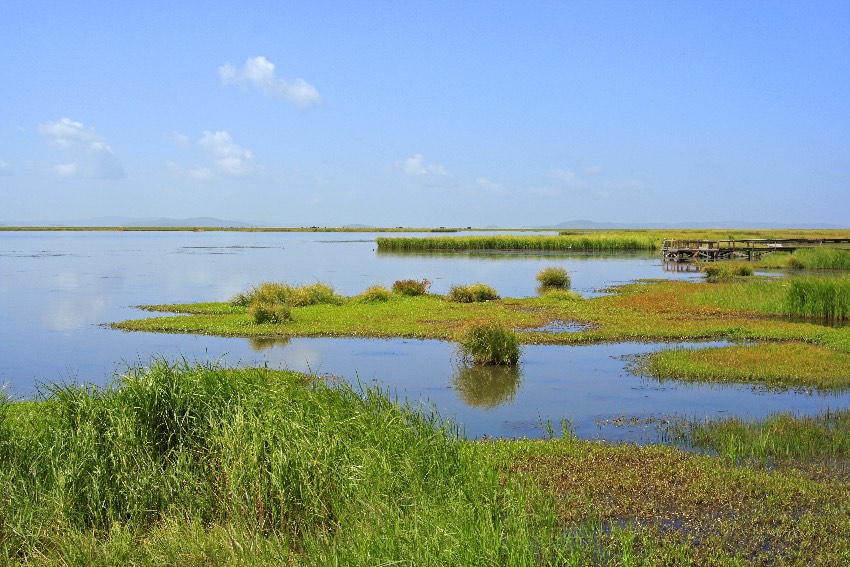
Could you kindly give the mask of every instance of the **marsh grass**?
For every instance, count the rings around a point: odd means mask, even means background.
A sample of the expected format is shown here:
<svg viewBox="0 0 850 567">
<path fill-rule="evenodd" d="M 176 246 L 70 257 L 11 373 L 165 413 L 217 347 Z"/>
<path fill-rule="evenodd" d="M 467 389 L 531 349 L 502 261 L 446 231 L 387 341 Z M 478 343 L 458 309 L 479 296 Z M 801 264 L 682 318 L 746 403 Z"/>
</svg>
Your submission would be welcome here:
<svg viewBox="0 0 850 567">
<path fill-rule="evenodd" d="M 495 289 L 483 283 L 477 283 L 470 285 L 452 285 L 446 299 L 450 301 L 462 303 L 472 303 L 489 301 L 499 299 L 499 296 Z"/>
<path fill-rule="evenodd" d="M 656 250 L 660 249 L 663 238 L 656 236 L 599 233 L 591 234 L 552 236 L 529 235 L 523 236 L 501 235 L 442 237 L 382 237 L 377 239 L 378 251 L 448 251 L 471 250 L 530 250 L 553 251 L 593 251 Z"/>
<path fill-rule="evenodd" d="M 249 305 L 246 311 L 248 315 L 255 324 L 280 324 L 292 321 L 291 307 L 286 303 L 254 302 Z"/>
<path fill-rule="evenodd" d="M 743 420 L 738 418 L 680 421 L 671 423 L 669 430 L 671 434 L 698 448 L 711 450 L 732 462 L 737 463 L 744 459 L 783 461 L 832 461 L 850 458 L 850 411 L 828 411 L 815 416 L 797 416 L 785 413 L 773 415 L 763 420 Z"/>
<path fill-rule="evenodd" d="M 539 290 L 556 289 L 568 289 L 571 284 L 571 279 L 567 270 L 560 267 L 550 266 L 543 269 L 535 276 L 540 286 Z"/>
<path fill-rule="evenodd" d="M 791 279 L 786 300 L 786 314 L 793 316 L 822 318 L 826 320 L 836 320 L 841 321 L 850 319 L 850 277 L 835 278 L 801 277 Z"/>
<path fill-rule="evenodd" d="M 459 342 L 459 348 L 462 358 L 476 364 L 499 365 L 517 365 L 521 354 L 521 349 L 518 334 L 499 323 L 482 323 L 474 325 L 468 329 Z"/>
<path fill-rule="evenodd" d="M 557 530 L 546 503 L 505 477 L 437 416 L 400 406 L 377 389 L 356 391 L 342 383 L 333 387 L 296 373 L 258 369 L 228 369 L 216 365 L 154 362 L 149 366 L 130 368 L 106 388 L 50 385 L 39 400 L 13 414 L 0 403 L 0 484 L 3 496 L 0 500 L 0 556 L 3 562 L 90 563 L 138 563 L 361 564 L 388 564 L 401 558 L 420 565 L 531 565 L 557 554 Z"/>
<path fill-rule="evenodd" d="M 711 262 L 702 265 L 702 270 L 710 281 L 723 281 L 735 278 L 754 276 L 754 269 L 749 265 L 742 262 Z"/>
<path fill-rule="evenodd" d="M 814 388 L 822 390 L 844 390 L 850 387 L 850 353 L 818 345 L 799 342 L 773 342 L 754 345 L 740 345 L 714 348 L 692 349 L 677 348 L 659 351 L 639 358 L 635 369 L 643 374 L 663 380 L 672 379 L 690 381 L 724 383 L 757 383 L 781 389 L 794 388 Z"/>
<path fill-rule="evenodd" d="M 403 280 L 398 280 L 393 283 L 392 288 L 393 293 L 408 296 L 421 296 L 427 294 L 431 283 L 428 279 L 417 280 L 413 279 L 407 279 Z"/>
</svg>

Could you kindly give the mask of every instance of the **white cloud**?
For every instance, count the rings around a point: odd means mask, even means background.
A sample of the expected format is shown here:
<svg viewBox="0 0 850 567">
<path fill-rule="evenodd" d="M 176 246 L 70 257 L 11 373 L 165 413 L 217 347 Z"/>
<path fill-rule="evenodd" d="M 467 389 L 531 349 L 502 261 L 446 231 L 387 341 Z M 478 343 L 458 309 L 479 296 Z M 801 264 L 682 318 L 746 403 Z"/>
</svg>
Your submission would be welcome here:
<svg viewBox="0 0 850 567">
<path fill-rule="evenodd" d="M 584 186 L 586 184 L 575 172 L 568 170 L 557 168 L 551 171 L 551 176 L 555 179 L 571 188 L 576 188 Z"/>
<path fill-rule="evenodd" d="M 475 182 L 478 187 L 486 192 L 496 194 L 505 192 L 502 185 L 494 182 L 485 177 L 479 177 L 475 179 Z"/>
<path fill-rule="evenodd" d="M 176 178 L 186 179 L 195 182 L 206 182 L 222 176 L 227 177 L 246 177 L 263 169 L 254 163 L 254 154 L 249 150 L 240 146 L 234 142 L 232 136 L 226 131 L 204 131 L 198 141 L 198 145 L 203 151 L 206 157 L 206 163 L 197 164 L 192 167 L 184 167 L 173 161 L 166 161 L 165 166 L 169 173 Z M 180 146 L 191 147 L 192 143 L 187 136 L 175 132 L 169 136 Z"/>
<path fill-rule="evenodd" d="M 104 179 L 114 179 L 123 178 L 125 174 L 122 166 L 103 137 L 92 128 L 85 126 L 81 123 L 65 118 L 55 122 L 49 122 L 39 125 L 39 133 L 47 139 L 50 144 L 60 150 L 70 161 L 66 163 L 54 165 L 54 171 L 58 176 Z"/>
<path fill-rule="evenodd" d="M 247 83 L 252 84 L 267 96 L 292 102 L 301 110 L 321 104 L 322 99 L 316 88 L 299 77 L 292 84 L 276 76 L 274 64 L 262 56 L 247 59 L 242 69 L 237 69 L 228 63 L 219 67 L 218 72 L 220 80 L 223 85 L 237 84 L 242 85 Z"/>
<path fill-rule="evenodd" d="M 443 166 L 434 164 L 426 164 L 422 154 L 417 153 L 413 156 L 406 159 L 402 162 L 400 164 L 405 174 L 409 176 L 419 176 L 429 174 L 441 176 L 449 175 Z"/>
<path fill-rule="evenodd" d="M 179 132 L 173 130 L 168 136 L 171 141 L 177 145 L 181 147 L 187 147 L 191 144 L 189 136 Z"/>
<path fill-rule="evenodd" d="M 9 176 L 13 174 L 12 166 L 4 160 L 0 160 L 0 176 Z"/>
<path fill-rule="evenodd" d="M 199 143 L 210 155 L 216 168 L 221 172 L 233 176 L 244 176 L 252 173 L 255 169 L 252 152 L 235 144 L 227 131 L 210 132 L 204 131 Z"/>
</svg>

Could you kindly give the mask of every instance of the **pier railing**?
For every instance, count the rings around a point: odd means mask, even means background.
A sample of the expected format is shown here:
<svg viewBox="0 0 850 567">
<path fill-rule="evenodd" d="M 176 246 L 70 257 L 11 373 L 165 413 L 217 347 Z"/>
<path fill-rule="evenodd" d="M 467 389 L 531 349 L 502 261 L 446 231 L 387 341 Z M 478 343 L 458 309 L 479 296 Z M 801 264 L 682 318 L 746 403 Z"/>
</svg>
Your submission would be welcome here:
<svg viewBox="0 0 850 567">
<path fill-rule="evenodd" d="M 757 259 L 762 254 L 766 252 L 792 252 L 803 247 L 830 246 L 845 245 L 850 244 L 850 239 L 798 239 L 745 239 L 709 240 L 665 239 L 662 246 L 662 259 L 666 262 L 686 262 L 728 260 L 740 259 L 745 260 Z"/>
</svg>

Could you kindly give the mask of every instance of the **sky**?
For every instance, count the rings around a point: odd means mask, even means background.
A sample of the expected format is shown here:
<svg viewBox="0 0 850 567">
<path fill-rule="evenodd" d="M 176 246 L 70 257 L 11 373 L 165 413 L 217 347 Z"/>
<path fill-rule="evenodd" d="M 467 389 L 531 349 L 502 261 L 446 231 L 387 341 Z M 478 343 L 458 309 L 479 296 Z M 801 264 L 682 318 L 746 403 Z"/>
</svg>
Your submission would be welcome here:
<svg viewBox="0 0 850 567">
<path fill-rule="evenodd" d="M 0 41 L 0 223 L 67 221 L 109 216 L 188 218 L 210 216 L 268 226 L 547 226 L 576 219 L 625 224 L 742 221 L 796 226 L 821 223 L 850 227 L 850 1 L 497 1 L 227 2 L 221 1 L 135 2 L 3 0 Z"/>
</svg>

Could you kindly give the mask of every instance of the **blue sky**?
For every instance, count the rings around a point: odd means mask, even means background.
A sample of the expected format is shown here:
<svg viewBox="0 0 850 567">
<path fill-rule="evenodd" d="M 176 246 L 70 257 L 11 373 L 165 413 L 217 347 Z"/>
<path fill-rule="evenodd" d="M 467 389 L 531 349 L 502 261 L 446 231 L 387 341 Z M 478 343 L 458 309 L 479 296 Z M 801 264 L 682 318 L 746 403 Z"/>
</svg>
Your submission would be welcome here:
<svg viewBox="0 0 850 567">
<path fill-rule="evenodd" d="M 277 226 L 368 224 L 378 226 L 544 226 L 574 219 L 624 223 L 669 223 L 737 220 L 797 225 L 820 222 L 850 227 L 850 3 L 765 1 L 423 2 L 50 2 L 5 0 L 2 15 L 0 113 L 0 222 L 86 219 L 99 216 L 178 217 L 211 216 Z"/>
</svg>

